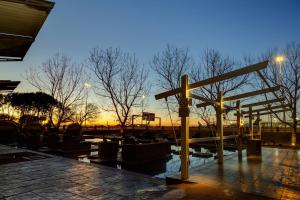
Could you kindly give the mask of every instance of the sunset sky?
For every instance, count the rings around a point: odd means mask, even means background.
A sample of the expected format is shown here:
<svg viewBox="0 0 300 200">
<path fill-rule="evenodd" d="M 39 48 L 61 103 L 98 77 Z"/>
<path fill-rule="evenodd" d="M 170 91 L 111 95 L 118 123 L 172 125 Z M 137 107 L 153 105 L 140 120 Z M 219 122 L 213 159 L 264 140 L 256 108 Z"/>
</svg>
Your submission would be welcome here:
<svg viewBox="0 0 300 200">
<path fill-rule="evenodd" d="M 290 42 L 300 42 L 300 1 L 296 0 L 253 0 L 249 1 L 233 0 L 224 1 L 210 0 L 191 0 L 187 1 L 181 0 L 118 0 L 55 0 L 56 4 L 26 56 L 23 62 L 4 62 L 0 63 L 1 72 L 0 79 L 18 80 L 23 81 L 16 91 L 32 91 L 32 89 L 24 79 L 24 74 L 26 69 L 37 66 L 42 62 L 57 52 L 66 54 L 79 64 L 85 61 L 91 48 L 98 46 L 102 48 L 113 47 L 118 47 L 124 51 L 135 53 L 141 62 L 146 68 L 150 68 L 149 63 L 153 55 L 163 50 L 168 43 L 179 47 L 189 48 L 193 57 L 197 60 L 204 49 L 209 48 L 216 48 L 222 53 L 239 59 L 246 55 L 256 56 L 271 48 L 284 46 Z M 155 112 L 164 107 L 160 102 L 155 102 L 154 94 L 162 91 L 154 87 L 151 95 L 146 97 L 147 105 L 147 110 Z M 111 121 L 112 117 L 108 114 L 102 113 L 102 122 Z M 91 94 L 91 100 L 97 103 L 97 97 Z M 160 113 L 161 117 L 166 118 L 166 113 Z M 152 71 L 150 78 L 155 78 Z"/>
</svg>

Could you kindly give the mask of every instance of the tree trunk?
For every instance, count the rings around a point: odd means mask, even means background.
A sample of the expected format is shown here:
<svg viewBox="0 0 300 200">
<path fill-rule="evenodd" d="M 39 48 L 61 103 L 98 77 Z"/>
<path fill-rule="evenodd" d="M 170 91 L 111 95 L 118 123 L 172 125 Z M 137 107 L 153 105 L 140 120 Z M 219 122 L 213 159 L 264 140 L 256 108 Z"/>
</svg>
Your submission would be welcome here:
<svg viewBox="0 0 300 200">
<path fill-rule="evenodd" d="M 292 130 L 291 145 L 294 146 L 297 144 L 296 138 L 297 130 L 297 116 L 296 118 L 297 113 L 296 106 L 295 106 L 292 113 L 292 117 L 293 123 Z"/>
</svg>

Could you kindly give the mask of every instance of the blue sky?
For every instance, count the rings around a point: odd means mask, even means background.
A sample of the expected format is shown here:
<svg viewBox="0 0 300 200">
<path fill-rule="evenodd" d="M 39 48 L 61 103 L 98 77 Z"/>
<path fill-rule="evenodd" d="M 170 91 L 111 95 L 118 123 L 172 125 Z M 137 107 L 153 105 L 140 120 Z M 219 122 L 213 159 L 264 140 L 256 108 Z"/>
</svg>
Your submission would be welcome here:
<svg viewBox="0 0 300 200">
<path fill-rule="evenodd" d="M 239 58 L 247 54 L 257 55 L 269 48 L 283 46 L 287 43 L 293 41 L 300 42 L 300 1 L 294 0 L 281 1 L 275 0 L 253 0 L 249 1 L 233 0 L 222 1 L 212 0 L 128 0 L 57 0 L 55 7 L 52 11 L 34 43 L 25 58 L 24 62 L 0 63 L 1 71 L 0 78 L 17 80 L 22 79 L 21 75 L 28 66 L 35 66 L 57 52 L 65 53 L 80 62 L 87 58 L 90 49 L 95 46 L 106 47 L 120 47 L 123 51 L 135 52 L 142 62 L 147 66 L 153 54 L 163 49 L 167 43 L 182 47 L 188 47 L 193 55 L 197 58 L 202 50 L 206 48 L 218 48 L 222 53 Z"/>
<path fill-rule="evenodd" d="M 25 90 L 29 88 L 22 76 L 29 66 L 38 66 L 41 62 L 57 52 L 65 53 L 78 62 L 82 62 L 86 59 L 91 48 L 96 46 L 103 47 L 118 47 L 125 51 L 134 52 L 143 64 L 147 67 L 152 56 L 163 49 L 167 43 L 181 47 L 189 48 L 193 56 L 198 58 L 202 50 L 206 48 L 216 48 L 226 55 L 232 56 L 239 59 L 244 55 L 258 55 L 272 47 L 281 47 L 291 41 L 300 42 L 300 1 L 294 0 L 281 1 L 277 0 L 226 0 L 108 0 L 56 0 L 56 4 L 39 34 L 26 56 L 23 62 L 0 63 L 0 79 L 23 80 L 20 90 Z"/>
</svg>

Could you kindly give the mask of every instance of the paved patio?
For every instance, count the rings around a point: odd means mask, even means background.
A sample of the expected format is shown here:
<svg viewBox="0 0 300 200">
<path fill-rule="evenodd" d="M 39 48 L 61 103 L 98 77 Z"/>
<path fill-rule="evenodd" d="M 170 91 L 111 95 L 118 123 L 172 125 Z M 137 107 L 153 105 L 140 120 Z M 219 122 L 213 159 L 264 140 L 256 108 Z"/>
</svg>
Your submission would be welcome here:
<svg viewBox="0 0 300 200">
<path fill-rule="evenodd" d="M 51 156 L 47 158 L 23 162 L 4 164 L 0 165 L 0 199 L 28 199 L 32 200 L 39 199 L 124 199 L 155 199 L 172 190 L 165 185 L 165 180 L 131 172 L 103 166 L 81 163 L 75 160 L 57 156 Z M 0 145 L 0 154 L 23 152 L 25 150 L 16 149 Z"/>
<path fill-rule="evenodd" d="M 224 200 L 241 199 L 246 200 L 259 199 L 263 200 L 268 199 L 300 199 L 300 150 L 268 148 L 263 148 L 263 154 L 262 161 L 253 159 L 249 160 L 244 156 L 243 162 L 239 163 L 235 155 L 227 157 L 224 161 L 223 167 L 219 166 L 215 161 L 190 170 L 190 180 L 198 183 L 194 184 L 183 184 L 170 187 L 165 185 L 165 180 L 145 175 L 109 167 L 78 162 L 78 161 L 62 157 L 38 153 L 41 157 L 37 156 L 33 156 L 34 160 L 29 161 L 5 164 L 0 164 L 0 200 L 9 199 L 86 199 L 170 199 L 205 199 Z M 0 154 L 17 153 L 24 152 L 25 150 L 0 145 Z"/>
<path fill-rule="evenodd" d="M 190 181 L 198 183 L 194 185 L 183 185 L 177 187 L 182 188 L 182 192 L 186 194 L 185 198 L 202 196 L 207 198 L 210 197 L 214 199 L 247 199 L 254 195 L 253 199 L 281 199 L 285 200 L 290 199 L 300 199 L 300 150 L 273 148 L 263 148 L 261 161 L 256 158 L 247 159 L 244 151 L 243 161 L 239 163 L 236 153 L 224 159 L 224 165 L 219 165 L 215 162 L 209 163 L 203 166 L 197 167 L 190 170 Z M 179 173 L 173 177 L 180 178 Z"/>
</svg>

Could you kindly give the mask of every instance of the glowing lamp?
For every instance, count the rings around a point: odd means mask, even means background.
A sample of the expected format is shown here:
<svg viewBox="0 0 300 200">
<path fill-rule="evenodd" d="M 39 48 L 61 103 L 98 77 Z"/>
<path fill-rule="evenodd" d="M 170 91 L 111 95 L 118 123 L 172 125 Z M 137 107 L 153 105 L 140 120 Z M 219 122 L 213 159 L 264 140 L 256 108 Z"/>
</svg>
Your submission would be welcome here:
<svg viewBox="0 0 300 200">
<path fill-rule="evenodd" d="M 279 55 L 275 57 L 275 61 L 278 63 L 280 63 L 284 61 L 285 60 L 284 56 L 280 55 Z"/>
</svg>

